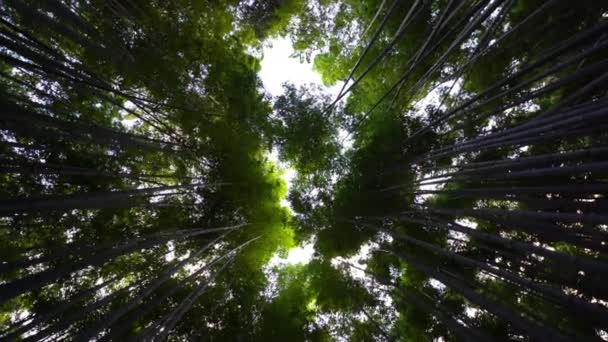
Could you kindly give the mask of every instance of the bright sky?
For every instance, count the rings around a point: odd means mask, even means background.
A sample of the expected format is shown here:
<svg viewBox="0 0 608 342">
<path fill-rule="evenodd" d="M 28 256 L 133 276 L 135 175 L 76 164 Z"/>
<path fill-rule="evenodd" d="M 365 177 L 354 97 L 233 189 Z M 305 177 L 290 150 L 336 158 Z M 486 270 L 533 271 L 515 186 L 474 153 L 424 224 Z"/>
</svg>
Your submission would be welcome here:
<svg viewBox="0 0 608 342">
<path fill-rule="evenodd" d="M 289 82 L 297 86 L 313 84 L 320 87 L 326 93 L 330 94 L 332 99 L 336 98 L 343 84 L 342 80 L 334 85 L 329 87 L 324 86 L 320 75 L 314 71 L 312 63 L 301 63 L 298 57 L 291 57 L 294 53 L 291 41 L 287 38 L 280 38 L 269 41 L 263 49 L 263 59 L 261 63 L 261 70 L 259 74 L 266 90 L 273 96 L 280 96 L 283 92 L 282 83 Z M 339 138 L 343 146 L 343 151 L 352 147 L 352 140 L 345 131 L 340 129 L 339 134 Z M 348 93 L 347 95 L 340 101 L 345 101 L 348 97 Z M 313 54 L 310 60 L 314 60 L 315 54 Z"/>
<path fill-rule="evenodd" d="M 280 96 L 283 92 L 282 84 L 286 82 L 292 83 L 296 86 L 308 85 L 312 84 L 321 88 L 321 90 L 329 94 L 334 98 L 337 96 L 344 82 L 338 82 L 329 88 L 323 85 L 320 75 L 314 71 L 312 63 L 302 62 L 296 57 L 291 57 L 294 53 L 291 41 L 287 38 L 278 38 L 265 43 L 263 50 L 263 58 L 261 64 L 261 70 L 258 74 L 263 83 L 266 90 L 273 96 Z M 292 179 L 296 176 L 296 170 L 278 160 L 278 151 L 274 150 L 268 156 L 269 160 L 276 164 L 285 171 L 282 178 L 286 181 L 288 190 L 289 191 Z M 351 139 L 344 139 L 347 134 L 343 131 L 339 131 L 339 137 L 343 142 L 347 149 L 352 145 Z M 287 200 L 283 200 L 281 204 L 289 208 L 290 206 Z M 314 60 L 314 53 L 310 60 Z"/>
<path fill-rule="evenodd" d="M 267 92 L 274 96 L 280 96 L 283 92 L 282 83 L 289 82 L 297 86 L 308 85 L 312 84 L 320 87 L 324 91 L 335 98 L 342 86 L 343 82 L 338 82 L 335 86 L 327 87 L 323 85 L 320 75 L 314 71 L 312 63 L 302 62 L 296 57 L 291 57 L 294 53 L 291 41 L 287 38 L 280 38 L 268 41 L 263 48 L 263 56 L 259 76 Z M 312 244 L 293 248 L 285 259 L 279 257 L 271 262 L 277 265 L 301 263 L 307 263 L 312 258 L 313 250 Z M 268 154 L 268 159 L 284 170 L 282 178 L 286 182 L 288 192 L 292 182 L 297 175 L 296 170 L 278 160 L 278 153 L 275 149 Z M 429 104 L 440 105 L 439 87 L 418 103 L 419 107 L 423 108 Z M 339 132 L 340 138 L 343 142 L 344 147 L 348 148 L 353 142 L 349 139 L 342 139 L 346 136 L 346 132 Z M 458 93 L 462 85 L 462 81 L 458 80 L 451 91 L 452 94 Z M 280 204 L 291 209 L 288 201 L 284 198 Z M 453 82 L 448 82 L 441 87 L 451 87 Z M 414 112 L 424 113 L 423 109 Z M 315 60 L 313 55 L 310 60 Z M 426 186 L 432 188 L 435 186 Z"/>
<path fill-rule="evenodd" d="M 281 38 L 273 40 L 267 43 L 263 50 L 263 57 L 259 74 L 266 90 L 271 96 L 280 96 L 283 92 L 282 83 L 289 82 L 297 86 L 312 84 L 319 87 L 333 98 L 335 98 L 342 86 L 342 82 L 330 87 L 324 87 L 320 75 L 314 71 L 311 63 L 301 63 L 299 58 L 290 57 L 295 53 L 289 40 Z M 291 249 L 284 258 L 275 254 L 264 268 L 264 272 L 269 282 L 268 286 L 264 291 L 264 295 L 271 299 L 276 293 L 278 270 L 288 265 L 301 264 L 306 264 L 310 262 L 315 251 L 313 240 Z M 278 151 L 275 149 L 266 155 L 272 162 L 284 171 L 282 178 L 286 182 L 288 192 L 292 182 L 297 175 L 296 170 L 278 160 Z M 363 246 L 358 254 L 346 260 L 357 264 L 362 261 L 361 267 L 365 268 L 364 260 L 369 258 L 371 249 L 376 246 L 368 244 Z M 342 142 L 343 149 L 352 148 L 352 139 L 348 137 L 345 131 L 339 131 L 339 138 Z M 370 277 L 360 270 L 348 269 L 355 278 L 363 278 Z M 386 295 L 383 302 L 388 306 L 392 306 L 392 299 Z M 284 198 L 280 203 L 286 207 L 290 208 L 290 203 Z M 331 261 L 334 265 L 340 262 L 340 258 Z"/>
<path fill-rule="evenodd" d="M 340 83 L 331 87 L 325 87 L 322 83 L 320 75 L 314 71 L 311 63 L 301 63 L 299 58 L 290 57 L 294 54 L 291 41 L 285 37 L 267 42 L 263 50 L 263 57 L 259 74 L 266 90 L 273 96 L 280 96 L 283 92 L 282 83 L 289 82 L 297 86 L 308 85 L 312 84 L 320 87 L 335 97 L 339 91 L 342 84 Z M 298 246 L 290 250 L 285 258 L 281 257 L 277 254 L 272 258 L 267 266 L 269 270 L 276 267 L 283 267 L 290 264 L 308 263 L 312 258 L 314 251 L 313 243 L 309 243 L 302 246 Z M 296 170 L 278 160 L 278 151 L 275 149 L 268 154 L 269 160 L 279 166 L 284 172 L 282 178 L 286 183 L 288 192 L 289 191 L 292 181 L 297 175 Z M 281 204 L 286 207 L 290 208 L 290 203 L 286 199 L 282 199 Z"/>
<path fill-rule="evenodd" d="M 302 62 L 296 57 L 291 57 L 294 53 L 291 41 L 287 38 L 281 38 L 268 41 L 263 49 L 263 58 L 261 64 L 261 70 L 258 74 L 267 92 L 274 96 L 280 96 L 283 92 L 282 84 L 286 82 L 293 83 L 296 87 L 312 84 L 321 88 L 321 90 L 329 94 L 334 98 L 337 96 L 344 82 L 339 82 L 331 87 L 327 87 L 323 85 L 320 75 L 314 71 L 312 63 Z M 284 266 L 289 264 L 308 263 L 312 258 L 314 251 L 313 243 L 309 243 L 302 246 L 298 246 L 290 250 L 285 258 L 282 258 L 277 255 L 269 262 L 269 267 L 276 266 Z M 284 172 L 282 178 L 286 183 L 288 192 L 289 191 L 292 181 L 297 175 L 296 170 L 278 160 L 278 151 L 275 149 L 267 155 L 270 161 L 281 168 Z M 290 204 L 285 198 L 280 202 L 284 206 L 290 208 Z M 348 138 L 344 145 L 348 146 L 352 143 Z M 344 132 L 340 132 L 340 139 L 343 139 Z M 314 54 L 311 59 L 314 60 Z"/>
<path fill-rule="evenodd" d="M 259 74 L 266 90 L 273 96 L 277 96 L 283 94 L 282 85 L 285 82 L 290 82 L 297 86 L 312 84 L 317 85 L 321 87 L 335 98 L 336 97 L 342 85 L 342 81 L 331 87 L 325 87 L 322 83 L 320 75 L 313 70 L 312 63 L 301 63 L 298 57 L 291 57 L 294 52 L 291 41 L 287 38 L 280 38 L 269 41 L 263 49 L 263 59 L 261 63 L 261 70 Z M 313 54 L 312 59 L 315 59 Z"/>
<path fill-rule="evenodd" d="M 289 265 L 302 264 L 306 264 L 310 262 L 314 253 L 314 241 L 311 241 L 300 246 L 293 248 L 287 253 L 286 257 L 281 257 L 278 253 L 273 256 L 268 263 L 264 266 L 263 271 L 268 280 L 268 283 L 262 294 L 267 298 L 271 298 L 278 295 L 278 284 L 277 282 L 279 273 L 279 269 L 283 268 Z"/>
<path fill-rule="evenodd" d="M 271 267 L 279 266 L 279 267 L 292 264 L 307 264 L 311 260 L 314 253 L 314 242 L 309 242 L 299 246 L 293 248 L 288 252 L 286 257 L 281 257 L 277 254 L 270 260 L 268 266 Z"/>
</svg>

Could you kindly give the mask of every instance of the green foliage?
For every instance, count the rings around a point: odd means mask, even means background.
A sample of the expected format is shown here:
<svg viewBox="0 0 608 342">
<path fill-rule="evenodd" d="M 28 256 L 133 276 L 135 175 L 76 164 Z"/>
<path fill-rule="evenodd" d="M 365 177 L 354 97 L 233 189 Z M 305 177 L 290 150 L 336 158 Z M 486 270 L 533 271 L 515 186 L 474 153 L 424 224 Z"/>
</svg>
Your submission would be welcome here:
<svg viewBox="0 0 608 342">
<path fill-rule="evenodd" d="M 583 189 L 605 183 L 605 121 L 600 100 L 604 98 L 606 4 L 600 1 L 544 2 L 539 0 L 491 1 L 397 1 L 385 0 L 159 1 L 10 1 L 0 23 L 0 93 L 5 110 L 0 116 L 0 262 L 0 337 L 8 339 L 28 311 L 37 326 L 27 328 L 33 339 L 151 339 L 170 331 L 168 340 L 251 341 L 298 341 L 551 340 L 552 331 L 577 340 L 597 340 L 606 309 L 595 304 L 605 300 L 605 193 Z M 276 37 L 290 37 L 298 58 L 311 62 L 326 87 L 347 80 L 348 96 L 337 104 L 319 88 L 286 84 L 282 95 L 270 99 L 258 77 L 260 48 Z M 272 261 L 304 242 L 314 244 L 315 252 L 309 263 L 273 266 Z M 280 168 L 265 157 L 273 150 L 297 175 L 288 191 Z M 199 229 L 240 225 L 236 229 L 181 236 Z M 574 104 L 578 114 L 564 127 L 559 121 Z M 590 35 L 559 51 L 565 42 L 595 27 Z M 583 148 L 587 153 L 576 160 L 563 156 Z M 596 49 L 594 53 L 561 66 L 567 60 Z M 501 36 L 521 23 L 515 34 Z M 106 281 L 108 286 L 83 294 Z M 545 4 L 542 14 L 528 17 Z M 499 11 L 483 12 L 496 4 Z M 345 80 L 357 62 L 361 65 Z M 281 204 L 287 198 L 292 210 Z"/>
<path fill-rule="evenodd" d="M 291 164 L 302 174 L 313 174 L 332 168 L 332 162 L 340 152 L 336 135 L 338 125 L 335 118 L 339 115 L 324 113 L 328 100 L 321 101 L 313 95 L 309 89 L 303 88 L 297 89 L 291 85 L 285 85 L 283 94 L 276 99 L 274 105 L 274 115 L 276 122 L 274 130 L 274 144 L 278 147 L 280 159 Z"/>
</svg>

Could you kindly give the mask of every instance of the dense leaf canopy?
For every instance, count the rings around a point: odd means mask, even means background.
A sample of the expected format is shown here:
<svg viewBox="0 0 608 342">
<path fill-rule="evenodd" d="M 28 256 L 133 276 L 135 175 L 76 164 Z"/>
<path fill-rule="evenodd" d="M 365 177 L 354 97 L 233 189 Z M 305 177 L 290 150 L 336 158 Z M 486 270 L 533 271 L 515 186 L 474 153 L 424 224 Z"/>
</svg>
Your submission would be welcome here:
<svg viewBox="0 0 608 342">
<path fill-rule="evenodd" d="M 227 1 L 5 0 L 0 7 L 0 341 L 127 341 L 608 341 L 608 221 L 606 199 L 608 192 L 608 3 L 594 0 L 273 0 Z M 281 95 L 270 96 L 259 77 L 264 48 L 277 39 L 290 39 L 297 58 L 312 64 L 325 85 L 342 88 L 337 96 L 329 95 L 323 86 L 285 84 Z M 291 263 L 280 261 L 301 245 L 315 248 L 311 261 Z M 283 175 L 289 167 L 297 174 L 288 186 Z"/>
</svg>

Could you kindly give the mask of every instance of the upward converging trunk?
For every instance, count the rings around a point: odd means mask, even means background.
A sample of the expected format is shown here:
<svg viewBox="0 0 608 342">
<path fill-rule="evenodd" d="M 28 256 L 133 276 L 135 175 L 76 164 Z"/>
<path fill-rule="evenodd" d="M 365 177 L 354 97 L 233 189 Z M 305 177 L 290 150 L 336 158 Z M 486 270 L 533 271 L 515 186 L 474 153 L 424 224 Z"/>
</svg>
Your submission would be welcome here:
<svg viewBox="0 0 608 342">
<path fill-rule="evenodd" d="M 515 250 L 522 255 L 529 255 L 533 254 L 542 256 L 555 261 L 555 267 L 568 268 L 576 272 L 583 270 L 591 276 L 596 275 L 598 270 L 602 273 L 605 268 L 605 263 L 600 261 L 556 251 L 551 250 L 541 246 L 502 237 L 500 235 L 492 234 L 464 226 L 460 224 L 443 220 L 439 218 L 428 218 L 424 219 L 416 218 L 412 218 L 405 215 L 397 217 L 397 220 L 401 220 L 443 230 L 453 231 L 463 233 L 477 240 L 495 245 L 503 246 L 506 250 Z"/>
<path fill-rule="evenodd" d="M 168 280 L 177 272 L 189 263 L 191 263 L 202 255 L 217 243 L 221 241 L 231 230 L 230 230 L 210 242 L 197 252 L 182 260 L 162 271 L 156 279 L 140 291 L 135 297 L 131 299 L 124 305 L 117 310 L 109 313 L 100 319 L 92 328 L 82 332 L 77 337 L 78 340 L 89 340 L 93 338 L 102 331 L 116 322 L 129 311 L 133 309 L 142 302 L 145 298 L 149 296 Z"/>
<path fill-rule="evenodd" d="M 97 310 L 106 306 L 123 296 L 127 295 L 131 289 L 140 287 L 144 282 L 144 278 L 131 283 L 124 287 L 98 300 L 93 302 L 78 310 L 68 312 L 64 315 L 54 324 L 40 330 L 34 329 L 35 334 L 29 336 L 23 339 L 23 341 L 30 342 L 43 340 L 45 337 L 51 336 L 68 328 L 83 317 L 92 314 Z"/>
<path fill-rule="evenodd" d="M 569 296 L 564 293 L 560 289 L 530 280 L 513 273 L 474 259 L 466 257 L 418 239 L 413 238 L 405 234 L 385 230 L 368 225 L 364 227 L 376 230 L 383 231 L 398 239 L 403 240 L 459 263 L 467 266 L 476 268 L 491 273 L 517 285 L 535 292 L 539 295 L 564 307 L 577 312 L 578 317 L 583 317 L 587 320 L 592 319 L 598 328 L 605 322 L 608 321 L 608 309 L 596 304 L 592 304 L 581 300 L 573 296 Z"/>
<path fill-rule="evenodd" d="M 596 36 L 605 30 L 607 24 L 602 23 L 584 31 L 564 41 L 558 46 L 550 48 L 535 61 L 523 67 L 511 75 L 497 82 L 486 89 L 460 105 L 448 111 L 427 125 L 410 135 L 405 143 L 409 144 L 428 132 L 435 127 L 458 114 L 472 113 L 474 109 L 478 108 L 500 98 L 504 97 L 515 90 L 524 88 L 526 85 L 530 85 L 534 82 L 555 72 L 572 63 L 579 61 L 592 53 L 599 51 L 601 49 L 592 48 L 572 58 L 567 59 L 566 62 L 561 62 L 552 68 L 537 76 L 523 81 L 516 88 L 510 87 L 496 95 L 491 96 L 486 100 L 472 107 L 469 107 L 478 101 L 490 95 L 495 91 L 521 77 L 530 74 L 533 70 L 542 66 L 581 43 L 587 41 L 591 37 Z"/>
<path fill-rule="evenodd" d="M 348 75 L 344 81 L 344 83 L 337 96 L 338 100 L 342 98 L 342 94 L 345 90 L 348 83 L 352 78 L 354 74 L 373 45 L 375 41 L 376 42 L 388 20 L 395 9 L 399 2 L 398 0 L 394 0 L 389 8 L 372 36 L 361 54 L 358 58 L 354 65 L 351 69 Z M 365 34 L 372 26 L 376 20 L 379 15 L 385 4 L 386 0 L 383 0 L 376 14 L 362 35 L 365 36 Z M 333 103 L 330 107 L 334 105 Z"/>
<path fill-rule="evenodd" d="M 428 276 L 436 279 L 452 289 L 459 292 L 466 298 L 473 303 L 496 315 L 496 316 L 509 322 L 522 331 L 537 339 L 544 341 L 567 341 L 570 340 L 553 329 L 543 326 L 511 308 L 505 306 L 478 293 L 467 285 L 462 281 L 446 274 L 439 269 L 430 267 L 420 262 L 416 259 L 410 256 L 398 252 L 394 252 L 398 257 L 422 272 Z"/>
<path fill-rule="evenodd" d="M 409 304 L 413 304 L 415 307 L 429 315 L 436 316 L 440 323 L 444 324 L 451 332 L 463 340 L 472 342 L 479 341 L 492 341 L 492 338 L 488 336 L 482 331 L 474 327 L 463 325 L 461 320 L 457 319 L 453 313 L 438 303 L 430 302 L 421 294 L 393 283 L 392 281 L 369 271 L 358 267 L 346 262 L 346 264 L 369 275 L 379 283 L 394 289 L 395 294 L 404 300 Z"/>
<path fill-rule="evenodd" d="M 169 314 L 152 324 L 138 335 L 136 341 L 163 341 L 175 326 L 180 319 L 192 306 L 197 298 L 201 296 L 207 289 L 213 280 L 246 246 L 252 243 L 260 238 L 260 236 L 251 239 L 243 243 L 221 256 L 216 258 L 212 261 L 201 268 L 194 274 L 197 275 L 210 268 L 224 259 L 228 258 L 219 269 L 215 271 L 209 279 L 201 281 L 197 288 L 182 302 L 173 310 Z"/>
<path fill-rule="evenodd" d="M 238 225 L 236 226 L 206 229 L 194 229 L 191 231 L 176 231 L 158 234 L 148 237 L 117 245 L 107 250 L 90 254 L 85 257 L 63 264 L 58 265 L 57 267 L 38 272 L 4 284 L 0 284 L 0 303 L 19 295 L 39 288 L 74 272 L 89 266 L 98 266 L 116 257 L 135 251 L 154 247 L 173 239 L 182 239 L 211 233 L 219 231 L 232 230 L 244 225 Z"/>
<path fill-rule="evenodd" d="M 18 326 L 12 326 L 7 330 L 0 334 L 0 339 L 9 341 L 15 339 L 26 331 L 32 331 L 34 328 L 42 326 L 46 324 L 57 316 L 63 314 L 72 307 L 76 305 L 80 302 L 94 295 L 98 291 L 112 283 L 118 280 L 118 277 L 113 277 L 105 281 L 88 289 L 86 289 L 77 293 L 64 302 L 44 312 L 37 313 L 33 318 Z"/>
<path fill-rule="evenodd" d="M 607 327 L 608 229 L 608 99 L 608 25 L 605 5 L 593 2 L 493 0 L 321 1 L 313 4 L 300 1 L 231 1 L 214 4 L 154 1 L 7 0 L 0 16 L 0 241 L 0 303 L 6 310 L 0 340 L 149 341 L 210 339 L 295 339 L 356 338 L 482 341 L 507 340 L 554 341 L 597 341 Z M 324 81 L 344 81 L 335 99 L 290 92 L 272 107 L 260 86 L 257 58 L 249 50 L 276 34 L 289 32 L 300 56 L 318 56 L 315 65 Z M 276 284 L 266 284 L 260 268 L 278 248 L 291 244 L 293 227 L 298 238 L 314 237 L 318 251 L 309 265 L 280 269 Z M 299 199 L 293 221 L 279 205 L 283 184 L 263 152 L 279 141 L 281 159 L 297 159 L 303 168 L 292 197 Z M 345 261 L 363 246 L 371 251 L 359 278 L 348 272 L 331 275 L 335 260 Z M 355 140 L 349 152 L 337 147 L 338 127 Z M 254 219 L 252 230 L 238 230 L 246 224 L 212 228 L 218 222 L 241 222 Z M 308 115 L 303 122 L 291 118 L 311 111 L 321 115 L 322 122 Z M 263 285 L 277 285 L 278 296 L 267 296 Z M 317 315 L 327 310 L 337 317 L 328 321 Z M 305 144 L 310 150 L 291 158 Z"/>
<path fill-rule="evenodd" d="M 9 200 L 0 201 L 0 215 L 5 214 L 31 212 L 40 212 L 54 210 L 89 209 L 112 208 L 126 208 L 131 207 L 144 206 L 149 203 L 145 199 L 150 197 L 167 195 L 190 192 L 201 185 L 195 184 L 191 185 L 162 186 L 131 190 L 86 193 L 58 196 L 50 196 L 35 198 L 20 198 Z"/>
<path fill-rule="evenodd" d="M 566 152 L 561 152 L 520 158 L 496 160 L 488 162 L 466 163 L 468 164 L 442 168 L 444 170 L 455 169 L 457 171 L 437 173 L 436 175 L 423 178 L 417 181 L 419 183 L 425 183 L 432 180 L 447 178 L 454 180 L 459 176 L 471 177 L 488 174 L 508 175 L 514 171 L 523 169 L 527 171 L 542 168 L 548 169 L 551 167 L 559 168 L 562 164 L 567 162 L 576 163 L 583 160 L 589 159 L 595 162 L 599 162 L 608 158 L 608 148 L 599 146 L 586 149 Z M 441 171 L 442 167 L 423 170 L 426 171 Z"/>
<path fill-rule="evenodd" d="M 233 258 L 232 258 L 224 262 L 224 264 L 218 268 L 208 280 L 202 281 L 196 289 L 191 293 L 188 296 L 165 320 L 160 327 L 162 328 L 158 335 L 153 337 L 150 341 L 165 341 L 170 332 L 174 329 L 185 313 L 189 311 L 195 303 L 197 299 L 205 293 L 218 275 L 220 273 L 229 265 Z"/>
<path fill-rule="evenodd" d="M 376 56 L 372 62 L 371 61 L 362 73 L 345 89 L 341 90 L 339 96 L 335 97 L 337 98 L 323 111 L 325 112 L 329 111 L 334 106 L 355 87 L 361 82 L 364 78 L 387 54 L 395 45 L 397 42 L 405 32 L 405 29 L 411 18 L 413 13 L 414 9 L 418 7 L 420 3 L 420 0 L 416 0 L 414 4 L 410 9 L 402 21 L 399 28 L 392 38 L 381 52 Z M 345 81 L 345 87 L 348 82 L 348 80 Z"/>
<path fill-rule="evenodd" d="M 3 126 L 10 122 L 14 122 L 20 125 L 27 123 L 35 127 L 29 127 L 30 131 L 37 128 L 48 130 L 50 128 L 56 129 L 71 139 L 83 142 L 90 141 L 104 145 L 115 145 L 123 148 L 156 151 L 163 151 L 169 153 L 175 152 L 170 145 L 163 145 L 170 143 L 165 143 L 158 140 L 132 134 L 120 132 L 105 128 L 91 123 L 87 123 L 82 121 L 76 122 L 69 121 L 27 111 L 7 101 L 2 101 L 1 105 L 5 109 L 0 115 Z M 24 133 L 29 131 L 22 130 Z"/>
</svg>

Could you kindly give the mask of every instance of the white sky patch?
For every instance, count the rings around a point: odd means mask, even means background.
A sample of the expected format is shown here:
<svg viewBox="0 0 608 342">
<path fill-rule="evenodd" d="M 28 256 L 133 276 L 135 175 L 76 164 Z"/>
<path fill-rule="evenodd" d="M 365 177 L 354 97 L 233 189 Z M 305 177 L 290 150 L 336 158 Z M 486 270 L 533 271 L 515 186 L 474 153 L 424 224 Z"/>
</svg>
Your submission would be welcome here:
<svg viewBox="0 0 608 342">
<path fill-rule="evenodd" d="M 365 269 L 368 267 L 364 261 L 370 258 L 373 249 L 378 248 L 378 243 L 371 243 L 367 243 L 361 246 L 358 253 L 348 258 L 340 257 L 342 256 L 336 257 L 331 260 L 331 263 L 335 268 L 344 262 L 355 265 L 361 269 Z M 353 267 L 349 267 L 348 269 L 351 276 L 355 279 L 365 279 L 370 276 L 363 271 L 359 269 Z"/>
<path fill-rule="evenodd" d="M 136 126 L 141 124 L 141 120 L 137 118 L 133 117 L 129 117 L 130 113 L 120 108 L 119 112 L 124 116 L 121 120 L 121 123 L 129 130 Z M 124 107 L 130 110 L 136 110 L 136 108 L 135 104 L 128 100 L 124 103 Z"/>
<path fill-rule="evenodd" d="M 430 286 L 437 290 L 441 292 L 445 291 L 447 287 L 444 284 L 437 280 L 433 278 L 430 278 L 428 281 Z"/>
<path fill-rule="evenodd" d="M 80 230 L 73 226 L 71 227 L 65 231 L 66 243 L 72 243 L 74 239 L 75 236 L 79 231 Z"/>
<path fill-rule="evenodd" d="M 478 281 L 483 282 L 490 281 L 495 279 L 493 275 L 484 271 L 480 271 L 476 273 L 475 277 Z"/>
<path fill-rule="evenodd" d="M 478 309 L 470 306 L 466 306 L 468 307 L 465 307 L 465 315 L 470 318 L 474 318 L 479 314 L 481 310 Z"/>
<path fill-rule="evenodd" d="M 608 332 L 606 330 L 600 329 L 596 329 L 596 332 L 597 334 L 602 340 L 607 341 L 608 341 Z M 607 15 L 606 17 L 608 17 Z"/>
<path fill-rule="evenodd" d="M 301 264 L 308 264 L 312 259 L 314 252 L 314 242 L 311 241 L 304 244 L 291 249 L 287 253 L 286 257 L 282 257 L 277 254 L 273 256 L 269 262 L 266 267 L 280 267 L 288 265 Z"/>
<path fill-rule="evenodd" d="M 296 177 L 297 173 L 295 169 L 290 167 L 285 170 L 282 175 L 281 178 L 286 182 L 287 186 L 287 190 L 289 193 L 293 179 Z M 286 207 L 292 210 L 290 202 L 285 198 L 284 198 L 280 200 L 280 204 L 284 207 Z"/>
<path fill-rule="evenodd" d="M 448 242 L 449 245 L 455 248 L 465 248 L 466 246 L 466 242 L 467 244 L 470 240 L 468 235 L 464 233 L 452 230 L 450 230 L 448 234 L 449 239 Z"/>
<path fill-rule="evenodd" d="M 174 260 L 176 256 L 175 255 L 175 248 L 174 243 L 173 241 L 169 241 L 168 243 L 167 241 L 167 249 L 171 252 L 168 252 L 165 256 L 165 260 L 168 262 L 170 262 Z"/>
<path fill-rule="evenodd" d="M 26 310 L 15 311 L 10 314 L 10 321 L 14 323 L 25 319 L 26 318 L 30 317 L 31 313 L 30 311 L 26 309 Z"/>
<path fill-rule="evenodd" d="M 451 97 L 459 93 L 462 87 L 464 81 L 463 78 L 457 78 L 455 85 L 453 79 L 446 81 L 442 83 L 426 94 L 423 98 L 416 102 L 408 114 L 410 116 L 418 117 L 422 118 L 427 119 L 427 114 L 425 108 L 430 105 L 437 107 L 440 105 L 443 99 L 442 92 L 451 89 L 449 93 Z M 440 109 L 445 111 L 447 107 L 443 104 Z"/>
<path fill-rule="evenodd" d="M 340 142 L 341 148 L 341 153 L 344 154 L 344 153 L 352 148 L 354 141 L 349 133 L 345 130 L 339 127 L 338 132 L 338 141 Z"/>
<path fill-rule="evenodd" d="M 456 222 L 456 223 L 461 225 L 472 229 L 476 229 L 478 225 L 478 223 L 469 219 L 465 218 L 460 218 L 454 221 Z"/>
<path fill-rule="evenodd" d="M 287 255 L 283 257 L 276 253 L 263 268 L 263 272 L 268 280 L 268 284 L 261 294 L 265 297 L 270 299 L 278 295 L 278 278 L 280 270 L 288 265 L 303 264 L 308 264 L 312 259 L 314 252 L 314 239 L 310 241 L 294 248 L 288 251 Z"/>
<path fill-rule="evenodd" d="M 334 98 L 336 97 L 342 86 L 343 82 L 338 82 L 329 88 L 323 85 L 320 75 L 314 71 L 312 63 L 301 62 L 299 58 L 293 57 L 294 51 L 291 41 L 287 38 L 279 38 L 268 41 L 263 48 L 263 58 L 261 64 L 261 70 L 258 74 L 263 83 L 266 90 L 273 96 L 280 96 L 283 92 L 282 83 L 289 82 L 297 86 L 312 84 L 319 86 Z M 313 54 L 312 59 L 315 59 Z"/>
<path fill-rule="evenodd" d="M 423 183 L 417 188 L 421 191 L 434 191 L 439 190 L 442 185 L 442 184 L 437 183 L 429 184 L 425 184 Z M 415 196 L 414 201 L 415 203 L 420 204 L 424 203 L 429 197 L 433 196 L 433 194 L 420 194 Z M 425 178 L 431 175 L 429 174 L 422 176 Z"/>
<path fill-rule="evenodd" d="M 302 246 L 299 246 L 290 250 L 285 260 L 287 264 L 307 264 L 310 262 L 315 251 L 313 243 L 309 243 Z"/>
<path fill-rule="evenodd" d="M 365 272 L 367 268 L 367 260 L 370 259 L 372 251 L 378 248 L 379 244 L 376 242 L 369 242 L 362 245 L 359 250 L 358 253 L 348 258 L 341 257 L 341 256 L 333 258 L 331 261 L 332 266 L 337 269 L 341 266 L 345 266 L 345 270 L 350 277 L 359 281 L 370 291 L 374 292 L 377 297 L 384 306 L 388 308 L 393 308 L 393 300 L 389 293 L 385 291 L 376 291 L 379 287 L 386 288 L 385 286 L 378 283 L 373 276 Z M 381 236 L 382 240 L 390 239 L 387 233 Z"/>
</svg>

